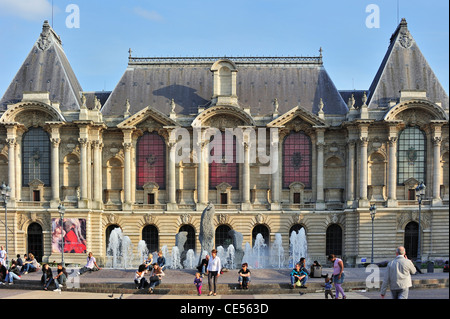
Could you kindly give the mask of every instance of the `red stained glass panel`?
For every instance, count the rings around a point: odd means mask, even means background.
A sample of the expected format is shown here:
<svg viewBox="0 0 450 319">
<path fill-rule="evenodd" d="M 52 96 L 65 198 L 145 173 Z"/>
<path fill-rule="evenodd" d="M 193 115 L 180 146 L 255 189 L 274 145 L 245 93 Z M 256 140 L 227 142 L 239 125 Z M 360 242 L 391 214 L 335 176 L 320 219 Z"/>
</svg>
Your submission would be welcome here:
<svg viewBox="0 0 450 319">
<path fill-rule="evenodd" d="M 158 184 L 160 189 L 165 189 L 165 180 L 166 146 L 162 137 L 155 133 L 146 133 L 138 140 L 137 147 L 137 174 L 136 178 L 137 188 L 142 189 L 145 184 L 149 182 L 153 182 Z"/>
<path fill-rule="evenodd" d="M 225 138 L 225 134 L 222 134 L 222 161 L 218 163 L 214 161 L 209 164 L 209 187 L 213 189 L 217 186 L 223 182 L 230 184 L 234 189 L 239 189 L 238 173 L 239 175 L 239 165 L 236 160 L 236 138 L 234 137 L 232 141 Z M 233 163 L 225 163 L 225 149 L 231 149 L 231 145 L 233 150 Z M 214 155 L 214 148 L 211 149 L 211 155 Z M 211 141 L 212 145 L 217 142 Z"/>
<path fill-rule="evenodd" d="M 311 176 L 312 150 L 310 138 L 302 132 L 293 132 L 285 138 L 283 146 L 283 188 L 289 188 L 289 185 L 294 182 L 300 182 L 304 184 L 306 188 L 311 188 Z"/>
</svg>

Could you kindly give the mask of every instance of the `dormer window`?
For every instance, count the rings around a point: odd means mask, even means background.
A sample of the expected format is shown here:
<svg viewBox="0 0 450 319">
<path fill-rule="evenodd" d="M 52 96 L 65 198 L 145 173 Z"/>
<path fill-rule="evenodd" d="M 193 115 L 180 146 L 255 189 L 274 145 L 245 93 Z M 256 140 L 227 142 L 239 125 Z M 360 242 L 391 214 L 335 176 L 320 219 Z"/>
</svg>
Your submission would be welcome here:
<svg viewBox="0 0 450 319">
<path fill-rule="evenodd" d="M 214 77 L 214 89 L 213 93 L 212 102 L 215 105 L 237 105 L 236 80 L 237 70 L 235 65 L 232 61 L 224 59 L 218 61 L 212 66 L 211 71 Z"/>
<path fill-rule="evenodd" d="M 220 82 L 218 95 L 221 96 L 228 96 L 232 95 L 232 75 L 231 70 L 226 66 L 224 66 L 219 69 L 219 77 L 218 77 Z"/>
</svg>

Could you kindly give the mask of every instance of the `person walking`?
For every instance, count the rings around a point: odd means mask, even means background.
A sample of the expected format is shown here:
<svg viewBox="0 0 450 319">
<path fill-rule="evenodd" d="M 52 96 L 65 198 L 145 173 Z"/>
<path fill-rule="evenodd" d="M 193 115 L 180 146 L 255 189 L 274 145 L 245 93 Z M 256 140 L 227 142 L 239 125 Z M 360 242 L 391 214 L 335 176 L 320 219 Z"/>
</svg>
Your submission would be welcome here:
<svg viewBox="0 0 450 319">
<path fill-rule="evenodd" d="M 335 299 L 339 299 L 339 294 L 342 294 L 342 298 L 345 299 L 347 298 L 341 285 L 344 281 L 345 276 L 344 271 L 344 266 L 343 261 L 339 258 L 337 258 L 334 254 L 330 254 L 327 259 L 333 263 L 333 276 L 332 276 L 335 287 Z"/>
<path fill-rule="evenodd" d="M 411 260 L 407 259 L 405 248 L 401 246 L 396 249 L 396 258 L 388 263 L 386 270 L 385 275 L 381 289 L 381 297 L 384 298 L 387 288 L 390 287 L 391 292 L 393 299 L 408 299 L 409 289 L 412 285 L 411 275 L 413 275 L 416 273 L 416 269 L 414 265 Z"/>
<path fill-rule="evenodd" d="M 221 265 L 221 261 L 219 257 L 217 256 L 217 252 L 214 248 L 211 252 L 211 257 L 209 260 L 207 270 L 209 291 L 209 295 L 213 295 L 216 296 L 216 288 L 219 275 L 220 277 Z"/>
</svg>

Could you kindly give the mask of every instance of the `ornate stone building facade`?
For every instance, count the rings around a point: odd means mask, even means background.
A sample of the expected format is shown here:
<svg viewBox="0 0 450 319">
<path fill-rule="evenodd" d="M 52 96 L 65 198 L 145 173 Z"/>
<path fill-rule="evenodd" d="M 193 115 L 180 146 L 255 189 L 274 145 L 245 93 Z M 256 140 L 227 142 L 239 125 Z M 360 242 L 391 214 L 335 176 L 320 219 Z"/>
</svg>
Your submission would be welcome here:
<svg viewBox="0 0 450 319">
<path fill-rule="evenodd" d="M 255 58 L 135 58 L 130 55 L 127 69 L 113 92 L 83 92 L 63 50 L 60 39 L 46 21 L 41 35 L 0 101 L 0 177 L 11 189 L 8 204 L 8 244 L 10 256 L 30 251 L 44 261 L 61 260 L 58 205 L 66 207 L 64 234 L 73 233 L 75 243 L 64 237 L 69 249 L 65 255 L 66 262 L 84 262 L 86 251 L 92 251 L 101 262 L 106 257 L 108 236 L 113 228 L 120 227 L 136 248 L 139 240 L 145 240 L 150 250 L 175 246 L 175 235 L 182 230 L 188 232 L 187 246 L 200 252 L 198 238 L 201 214 L 208 202 L 215 204 L 216 245 L 226 244 L 228 231 L 232 229 L 242 233 L 245 241 L 251 244 L 257 233 L 261 233 L 270 247 L 277 233 L 281 234 L 287 252 L 291 231 L 305 227 L 310 257 L 324 262 L 326 254 L 335 253 L 354 266 L 371 255 L 371 230 L 370 205 L 376 204 L 374 253 L 376 261 L 389 259 L 397 245 L 406 245 L 411 258 L 416 254 L 420 230 L 422 259 L 449 258 L 449 98 L 421 53 L 404 19 L 392 36 L 389 48 L 371 87 L 364 91 L 338 91 L 324 68 L 322 51 L 318 57 Z M 275 131 L 277 135 L 260 137 L 268 147 L 277 146 L 278 169 L 269 174 L 260 174 L 265 164 L 261 157 L 250 160 L 250 145 L 244 141 L 243 162 L 208 161 L 208 139 L 201 137 L 196 143 L 200 152 L 187 154 L 190 161 L 170 161 L 177 151 L 171 132 L 181 127 L 191 134 L 196 130 L 249 128 L 262 136 L 262 129 Z M 418 221 L 418 205 L 414 190 L 422 180 L 427 186 L 419 228 Z M 222 140 L 223 145 L 235 150 L 241 146 L 236 140 Z M 5 243 L 5 230 L 0 226 L 0 242 Z"/>
</svg>

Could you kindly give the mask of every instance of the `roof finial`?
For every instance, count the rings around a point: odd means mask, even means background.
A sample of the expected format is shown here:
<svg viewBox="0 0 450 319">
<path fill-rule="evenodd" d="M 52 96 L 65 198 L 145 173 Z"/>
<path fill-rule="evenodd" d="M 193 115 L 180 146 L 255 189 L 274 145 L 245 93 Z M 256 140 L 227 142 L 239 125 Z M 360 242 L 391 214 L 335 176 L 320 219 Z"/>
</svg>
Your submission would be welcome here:
<svg viewBox="0 0 450 319">
<path fill-rule="evenodd" d="M 319 105 L 319 112 L 323 112 L 324 102 L 323 104 L 323 100 L 324 99 L 320 98 Z"/>
<path fill-rule="evenodd" d="M 323 57 L 323 50 L 321 46 L 319 50 L 320 54 L 320 57 Z"/>
<path fill-rule="evenodd" d="M 133 57 L 132 56 L 132 52 L 133 52 L 131 48 L 130 47 L 128 51 L 129 55 L 129 58 Z"/>
<path fill-rule="evenodd" d="M 176 104 L 174 99 L 172 97 L 171 102 L 171 112 L 174 113 L 175 113 Z"/>
<path fill-rule="evenodd" d="M 279 103 L 277 98 L 276 97 L 273 101 L 274 110 L 274 114 L 278 114 L 279 112 Z"/>
<path fill-rule="evenodd" d="M 367 99 L 367 95 L 365 91 L 362 97 L 363 106 L 366 106 Z"/>
<path fill-rule="evenodd" d="M 355 101 L 354 94 L 352 94 L 348 101 L 348 108 L 351 109 L 355 109 L 354 104 L 355 106 Z"/>
</svg>

